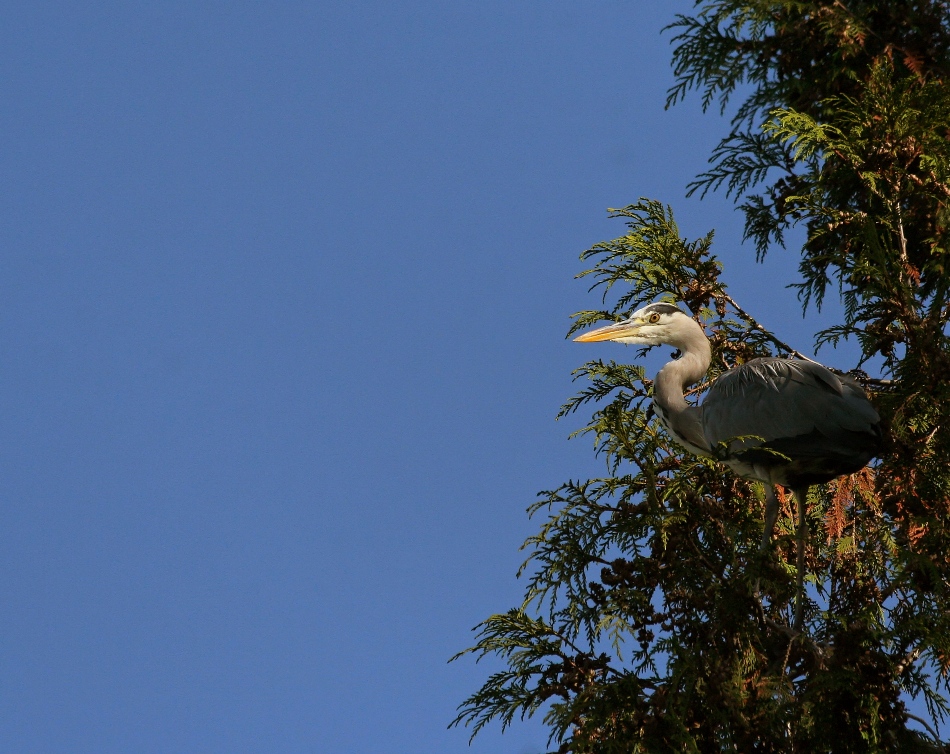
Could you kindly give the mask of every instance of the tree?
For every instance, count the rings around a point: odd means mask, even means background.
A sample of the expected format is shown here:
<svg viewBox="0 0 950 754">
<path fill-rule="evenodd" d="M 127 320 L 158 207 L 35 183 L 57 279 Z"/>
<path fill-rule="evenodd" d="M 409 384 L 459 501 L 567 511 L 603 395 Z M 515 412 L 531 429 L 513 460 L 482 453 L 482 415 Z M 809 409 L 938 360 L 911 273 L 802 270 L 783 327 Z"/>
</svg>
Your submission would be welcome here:
<svg viewBox="0 0 950 754">
<path fill-rule="evenodd" d="M 763 490 L 709 460 L 689 456 L 665 434 L 649 410 L 650 383 L 639 366 L 592 360 L 576 371 L 588 384 L 562 408 L 562 415 L 595 406 L 585 428 L 611 472 L 603 478 L 570 482 L 542 494 L 529 511 L 546 517 L 539 532 L 527 541 L 525 604 L 482 622 L 470 654 L 500 656 L 508 665 L 461 705 L 456 724 L 484 725 L 542 711 L 559 752 L 784 752 L 949 751 L 935 729 L 946 717 L 950 648 L 950 273 L 947 269 L 950 186 L 950 9 L 946 2 L 698 0 L 696 13 L 673 21 L 675 83 L 670 104 L 697 88 L 706 107 L 749 91 L 694 191 L 724 188 L 746 212 L 746 232 L 760 256 L 783 245 L 788 227 L 805 228 L 799 294 L 806 309 L 837 290 L 845 305 L 843 321 L 817 334 L 818 344 L 856 337 L 864 363 L 875 358 L 881 377 L 862 377 L 886 427 L 887 448 L 874 466 L 811 491 L 806 566 L 808 589 L 803 629 L 792 628 L 796 577 L 791 508 L 783 513 L 772 552 L 760 553 Z M 733 300 L 720 278 L 722 266 L 712 252 L 712 233 L 691 242 L 681 237 L 670 208 L 649 199 L 612 213 L 627 221 L 627 233 L 582 254 L 607 307 L 576 314 L 571 333 L 595 321 L 625 317 L 638 305 L 660 297 L 684 302 L 710 334 L 715 358 L 708 379 L 754 356 L 796 354 Z M 901 694 L 925 700 L 928 720 L 909 714 Z"/>
</svg>

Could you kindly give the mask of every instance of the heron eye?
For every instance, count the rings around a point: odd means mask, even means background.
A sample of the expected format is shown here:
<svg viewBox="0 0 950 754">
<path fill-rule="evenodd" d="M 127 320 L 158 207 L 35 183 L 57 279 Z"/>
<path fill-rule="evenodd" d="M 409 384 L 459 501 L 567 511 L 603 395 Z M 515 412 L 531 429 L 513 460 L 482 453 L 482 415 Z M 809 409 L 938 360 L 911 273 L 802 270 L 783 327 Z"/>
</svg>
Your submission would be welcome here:
<svg viewBox="0 0 950 754">
<path fill-rule="evenodd" d="M 654 313 L 649 316 L 648 321 L 654 324 L 660 321 L 660 316 L 658 313 Z"/>
</svg>

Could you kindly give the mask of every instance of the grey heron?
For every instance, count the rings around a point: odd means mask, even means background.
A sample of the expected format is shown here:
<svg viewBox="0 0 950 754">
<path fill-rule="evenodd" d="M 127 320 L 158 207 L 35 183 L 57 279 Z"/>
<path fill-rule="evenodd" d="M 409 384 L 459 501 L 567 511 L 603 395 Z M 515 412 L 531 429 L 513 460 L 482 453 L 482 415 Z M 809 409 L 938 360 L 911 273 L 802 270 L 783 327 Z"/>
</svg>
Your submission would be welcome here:
<svg viewBox="0 0 950 754">
<path fill-rule="evenodd" d="M 669 345 L 679 349 L 681 356 L 665 365 L 656 376 L 653 387 L 654 413 L 677 442 L 696 455 L 715 457 L 714 449 L 722 443 L 729 443 L 727 456 L 719 458 L 739 476 L 763 482 L 766 491 L 765 522 L 760 549 L 766 549 L 780 510 L 775 485 L 791 488 L 798 504 L 797 561 L 799 588 L 796 622 L 800 628 L 806 527 L 805 508 L 808 487 L 860 470 L 881 450 L 880 418 L 856 380 L 835 373 L 815 362 L 781 358 L 757 358 L 727 371 L 712 383 L 701 405 L 692 406 L 685 399 L 684 390 L 704 378 L 711 363 L 711 346 L 701 326 L 674 304 L 654 303 L 640 309 L 626 320 L 590 331 L 573 339 L 579 342 L 613 341 L 646 346 Z"/>
</svg>

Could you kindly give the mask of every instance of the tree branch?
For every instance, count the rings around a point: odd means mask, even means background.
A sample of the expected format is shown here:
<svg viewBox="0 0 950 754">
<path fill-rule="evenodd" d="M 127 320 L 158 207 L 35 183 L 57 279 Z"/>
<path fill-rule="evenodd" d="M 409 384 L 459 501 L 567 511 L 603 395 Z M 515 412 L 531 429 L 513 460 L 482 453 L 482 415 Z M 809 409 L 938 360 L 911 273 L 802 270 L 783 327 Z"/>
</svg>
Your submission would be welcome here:
<svg viewBox="0 0 950 754">
<path fill-rule="evenodd" d="M 764 327 L 739 305 L 732 297 L 725 293 L 721 295 L 735 310 L 742 318 L 749 322 L 751 329 L 756 330 L 762 333 L 775 344 L 797 358 L 813 363 L 819 363 L 816 361 L 806 356 L 779 339 Z"/>
<path fill-rule="evenodd" d="M 942 747 L 943 744 L 939 737 L 939 735 L 925 720 L 920 717 L 905 711 L 905 715 L 908 719 L 912 719 L 918 722 L 925 727 L 927 731 L 937 745 Z"/>
</svg>

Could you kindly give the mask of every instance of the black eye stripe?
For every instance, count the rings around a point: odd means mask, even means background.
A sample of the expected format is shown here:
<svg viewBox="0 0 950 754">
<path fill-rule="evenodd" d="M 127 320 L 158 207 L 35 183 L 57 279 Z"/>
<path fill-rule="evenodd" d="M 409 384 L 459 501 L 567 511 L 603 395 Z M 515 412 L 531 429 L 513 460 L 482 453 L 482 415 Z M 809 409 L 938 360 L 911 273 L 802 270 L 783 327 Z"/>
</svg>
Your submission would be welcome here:
<svg viewBox="0 0 950 754">
<path fill-rule="evenodd" d="M 683 313 L 680 309 L 674 305 L 662 303 L 655 303 L 657 304 L 652 304 L 646 307 L 646 311 L 650 313 L 668 314 Z"/>
</svg>

